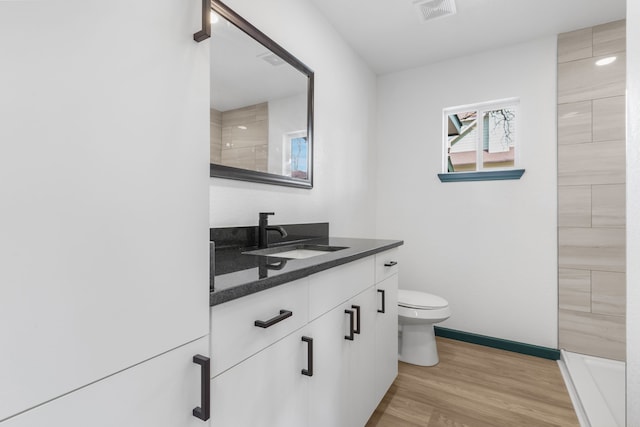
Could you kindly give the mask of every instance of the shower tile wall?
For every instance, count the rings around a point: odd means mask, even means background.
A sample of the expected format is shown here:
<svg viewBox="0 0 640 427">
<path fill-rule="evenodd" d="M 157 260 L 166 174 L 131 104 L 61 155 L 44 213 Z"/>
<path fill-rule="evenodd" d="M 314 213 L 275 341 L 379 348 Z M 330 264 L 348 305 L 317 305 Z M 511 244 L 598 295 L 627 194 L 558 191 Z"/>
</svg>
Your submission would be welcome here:
<svg viewBox="0 0 640 427">
<path fill-rule="evenodd" d="M 625 20 L 561 34 L 558 38 L 558 197 L 559 285 L 559 347 L 576 352 L 620 360 L 625 358 L 625 69 Z M 609 65 L 597 66 L 595 61 L 615 55 L 616 60 Z"/>
<path fill-rule="evenodd" d="M 210 163 L 221 164 L 222 160 L 222 112 L 215 109 L 210 109 Z"/>
<path fill-rule="evenodd" d="M 222 112 L 210 108 L 210 162 L 222 165 L 263 172 L 267 172 L 268 164 L 268 146 L 266 142 L 268 138 L 268 102 Z"/>
</svg>

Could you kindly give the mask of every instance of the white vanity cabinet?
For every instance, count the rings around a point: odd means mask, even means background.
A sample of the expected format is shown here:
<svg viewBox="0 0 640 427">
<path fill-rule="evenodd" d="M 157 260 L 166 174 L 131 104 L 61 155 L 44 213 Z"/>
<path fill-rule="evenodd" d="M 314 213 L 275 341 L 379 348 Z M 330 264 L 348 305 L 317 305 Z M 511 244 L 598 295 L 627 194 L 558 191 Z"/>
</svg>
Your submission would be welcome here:
<svg viewBox="0 0 640 427">
<path fill-rule="evenodd" d="M 305 368 L 307 344 L 301 340 L 300 330 L 308 323 L 308 279 L 304 278 L 216 306 L 211 308 L 211 361 L 212 365 L 211 394 L 211 417 L 213 425 L 221 427 L 231 426 L 236 427 L 298 427 L 306 425 L 307 382 L 301 371 Z"/>
<path fill-rule="evenodd" d="M 371 256 L 312 275 L 307 278 L 212 307 L 212 379 L 211 383 L 212 425 L 216 427 L 272 426 L 349 427 L 364 426 L 397 374 L 397 266 L 380 268 L 382 273 L 378 274 L 378 261 L 382 262 L 384 253 Z M 308 311 L 301 313 L 296 321 L 292 316 L 272 326 L 273 333 L 253 326 L 253 318 L 268 313 L 275 315 L 294 305 L 304 297 Z M 264 331 L 272 337 L 267 339 L 247 339 Z M 245 316 L 244 327 L 236 327 L 237 318 Z M 382 314 L 382 293 L 383 289 L 385 310 Z M 256 314 L 247 316 L 237 314 L 252 312 Z"/>
</svg>

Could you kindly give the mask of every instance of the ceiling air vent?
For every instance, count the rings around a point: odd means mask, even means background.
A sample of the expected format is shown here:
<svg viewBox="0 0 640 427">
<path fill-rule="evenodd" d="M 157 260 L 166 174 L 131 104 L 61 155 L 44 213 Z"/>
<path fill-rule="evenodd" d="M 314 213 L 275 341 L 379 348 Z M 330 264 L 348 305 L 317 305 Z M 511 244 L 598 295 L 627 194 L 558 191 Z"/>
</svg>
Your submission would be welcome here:
<svg viewBox="0 0 640 427">
<path fill-rule="evenodd" d="M 439 18 L 448 16 L 456 13 L 456 8 L 454 0 L 418 0 L 413 3 L 419 14 L 419 18 L 421 22 L 424 22 Z"/>
<path fill-rule="evenodd" d="M 256 56 L 259 58 L 274 66 L 278 66 L 284 64 L 285 61 L 275 54 L 270 52 L 267 52 Z"/>
</svg>

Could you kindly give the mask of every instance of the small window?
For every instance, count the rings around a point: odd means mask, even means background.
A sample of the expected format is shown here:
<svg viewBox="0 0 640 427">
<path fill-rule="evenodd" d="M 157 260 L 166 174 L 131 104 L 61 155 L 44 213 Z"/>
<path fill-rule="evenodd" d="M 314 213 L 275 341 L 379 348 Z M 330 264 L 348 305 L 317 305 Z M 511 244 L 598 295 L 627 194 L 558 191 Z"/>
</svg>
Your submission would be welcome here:
<svg viewBox="0 0 640 427">
<path fill-rule="evenodd" d="M 283 174 L 293 178 L 304 179 L 308 179 L 309 171 L 309 146 L 306 131 L 299 131 L 289 133 L 284 136 L 283 146 Z"/>
<path fill-rule="evenodd" d="M 448 108 L 443 111 L 444 132 L 443 175 L 459 173 L 474 173 L 473 177 L 482 177 L 476 173 L 484 173 L 498 171 L 510 171 L 517 170 L 517 155 L 516 151 L 518 104 L 517 98 L 471 105 Z M 511 174 L 486 174 L 483 179 L 512 179 L 503 177 Z M 502 178 L 492 178 L 497 176 Z"/>
</svg>

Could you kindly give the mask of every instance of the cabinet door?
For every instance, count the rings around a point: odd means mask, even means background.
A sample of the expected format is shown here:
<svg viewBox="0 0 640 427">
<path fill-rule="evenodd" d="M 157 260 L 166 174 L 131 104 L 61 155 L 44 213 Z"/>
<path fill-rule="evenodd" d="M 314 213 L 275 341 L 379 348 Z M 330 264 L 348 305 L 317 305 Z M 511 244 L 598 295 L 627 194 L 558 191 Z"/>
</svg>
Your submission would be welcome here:
<svg viewBox="0 0 640 427">
<path fill-rule="evenodd" d="M 62 426 L 67 427 L 195 427 L 208 426 L 209 422 L 203 422 L 192 415 L 193 408 L 201 405 L 200 386 L 201 375 L 200 367 L 192 362 L 194 354 L 205 354 L 208 350 L 208 339 L 202 338 L 105 379 L 89 385 L 81 389 L 46 403 L 38 407 L 0 423 L 4 427 Z"/>
<path fill-rule="evenodd" d="M 376 407 L 378 402 L 375 398 L 375 379 L 378 374 L 374 369 L 375 333 L 375 315 L 376 311 L 375 300 L 375 289 L 371 287 L 350 300 L 351 306 L 360 306 L 360 333 L 356 335 L 349 352 L 349 361 L 348 374 L 346 378 L 346 392 L 349 397 L 346 418 L 346 426 L 364 426 Z"/>
<path fill-rule="evenodd" d="M 302 369 L 306 368 L 307 344 L 302 341 L 301 332 L 295 332 L 263 350 L 211 380 L 212 426 L 219 427 L 299 427 L 307 425 L 307 402 L 308 398 L 307 377 L 302 375 Z"/>
<path fill-rule="evenodd" d="M 376 285 L 376 316 L 375 357 L 376 401 L 380 402 L 397 376 L 398 370 L 398 312 L 397 305 L 398 283 L 398 275 L 394 274 Z"/>
<path fill-rule="evenodd" d="M 304 333 L 314 339 L 314 376 L 310 378 L 309 405 L 309 425 L 315 427 L 333 426 L 338 427 L 364 426 L 377 405 L 374 399 L 374 364 L 375 314 L 374 289 L 371 287 L 362 293 L 344 303 L 310 323 Z M 350 317 L 344 310 L 354 311 L 354 315 L 360 310 L 359 334 L 355 332 L 353 341 L 344 338 L 350 334 Z"/>
<path fill-rule="evenodd" d="M 209 43 L 195 43 L 191 35 L 201 27 L 201 0 L 114 0 L 106 2 L 71 0 L 67 1 L 0 1 L 0 104 L 2 153 L 0 157 L 0 343 L 0 420 L 77 389 L 208 334 L 208 126 L 209 95 L 208 82 Z M 48 422 L 34 425 L 62 425 Z M 153 395 L 153 388 L 142 394 Z"/>
<path fill-rule="evenodd" d="M 308 378 L 309 388 L 309 427 L 347 427 L 346 416 L 349 405 L 349 396 L 347 392 L 347 381 L 349 376 L 350 366 L 349 353 L 355 342 L 346 340 L 344 336 L 349 335 L 349 318 L 344 309 L 351 309 L 351 304 L 344 303 L 321 316 L 309 324 L 303 333 L 313 339 L 313 352 L 314 369 L 313 376 Z"/>
</svg>

